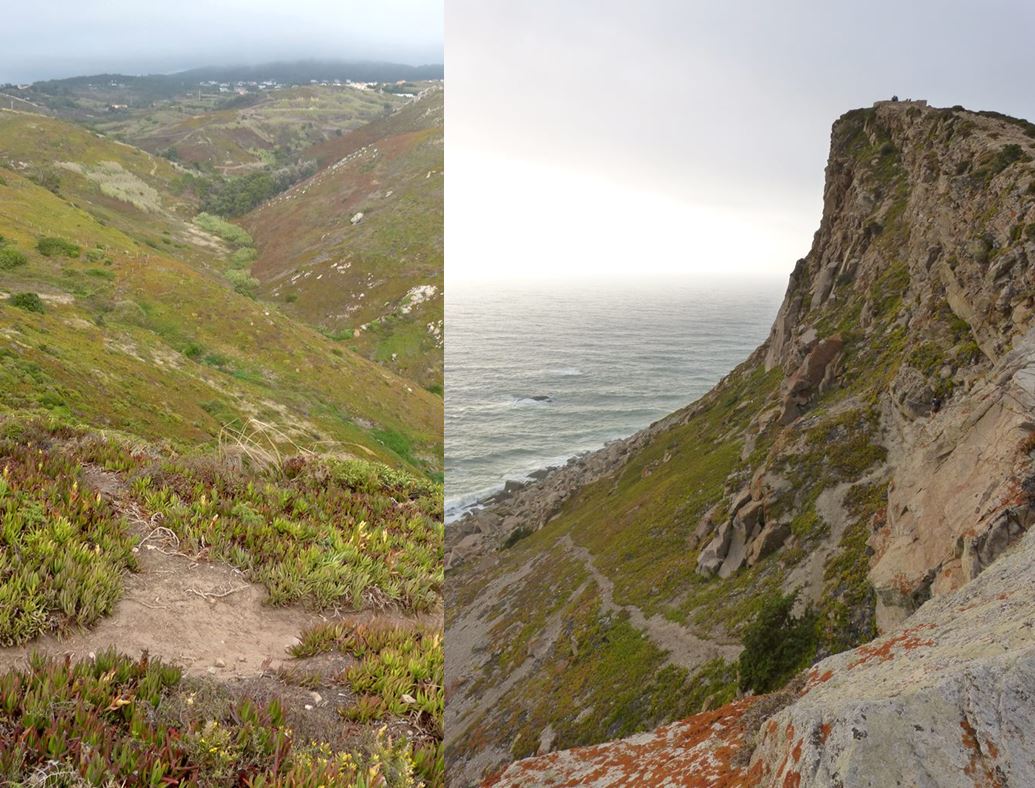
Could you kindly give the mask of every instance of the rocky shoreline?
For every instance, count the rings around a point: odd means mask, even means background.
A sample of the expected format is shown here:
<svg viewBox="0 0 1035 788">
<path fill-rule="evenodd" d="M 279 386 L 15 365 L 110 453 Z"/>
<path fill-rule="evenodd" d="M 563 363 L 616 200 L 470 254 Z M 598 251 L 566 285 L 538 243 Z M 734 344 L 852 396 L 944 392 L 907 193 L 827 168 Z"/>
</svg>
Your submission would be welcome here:
<svg viewBox="0 0 1035 788">
<path fill-rule="evenodd" d="M 690 419 L 712 400 L 710 391 L 700 399 L 628 436 L 609 441 L 602 448 L 573 456 L 563 465 L 543 468 L 530 473 L 527 481 L 507 480 L 502 489 L 479 502 L 445 530 L 445 566 L 449 570 L 478 559 L 500 548 L 508 539 L 520 538 L 536 531 L 556 516 L 566 501 L 578 490 L 618 470 L 656 435 Z"/>
</svg>

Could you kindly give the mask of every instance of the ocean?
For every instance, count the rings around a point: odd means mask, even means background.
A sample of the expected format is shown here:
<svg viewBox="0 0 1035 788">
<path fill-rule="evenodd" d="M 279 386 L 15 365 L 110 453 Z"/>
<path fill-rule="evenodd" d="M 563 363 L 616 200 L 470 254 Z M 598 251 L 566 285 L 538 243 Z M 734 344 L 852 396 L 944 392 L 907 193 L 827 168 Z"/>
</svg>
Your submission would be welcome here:
<svg viewBox="0 0 1035 788">
<path fill-rule="evenodd" d="M 502 488 L 505 481 L 525 479 L 531 473 L 630 434 L 703 395 L 766 338 L 783 296 L 785 279 L 661 280 L 642 282 L 596 282 L 449 283 L 446 302 L 446 518 L 450 522 L 480 500 Z"/>
</svg>

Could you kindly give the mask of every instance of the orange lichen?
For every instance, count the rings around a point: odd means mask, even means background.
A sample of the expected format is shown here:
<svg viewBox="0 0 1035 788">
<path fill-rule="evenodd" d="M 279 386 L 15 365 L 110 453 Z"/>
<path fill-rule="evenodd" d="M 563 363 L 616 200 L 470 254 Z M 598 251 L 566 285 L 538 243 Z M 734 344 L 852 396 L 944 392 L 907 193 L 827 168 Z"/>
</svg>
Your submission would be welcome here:
<svg viewBox="0 0 1035 788">
<path fill-rule="evenodd" d="M 829 681 L 833 676 L 833 672 L 829 669 L 820 674 L 817 668 L 812 668 L 809 672 L 805 685 L 802 691 L 802 695 L 806 694 L 817 685 Z"/>
<path fill-rule="evenodd" d="M 987 761 L 978 739 L 976 730 L 968 720 L 965 718 L 960 721 L 962 745 L 970 753 L 968 765 L 964 769 L 964 773 L 975 780 L 975 785 L 988 786 L 1004 786 L 1001 775 L 997 773 Z M 998 754 L 998 748 L 990 742 L 986 744 L 987 755 L 994 759 Z"/>
<path fill-rule="evenodd" d="M 861 655 L 859 659 L 852 662 L 847 666 L 849 670 L 872 661 L 884 662 L 889 661 L 895 657 L 896 653 L 908 652 L 919 648 L 934 645 L 934 640 L 916 637 L 915 633 L 923 629 L 932 627 L 928 624 L 923 624 L 904 630 L 896 635 L 873 644 L 866 644 L 856 649 L 856 653 Z"/>
<path fill-rule="evenodd" d="M 799 739 L 795 745 L 791 752 L 791 756 L 796 764 L 801 759 L 803 740 Z"/>
<path fill-rule="evenodd" d="M 746 732 L 743 715 L 759 698 L 749 697 L 630 739 L 554 753 L 517 762 L 504 771 L 485 780 L 483 786 L 507 786 L 549 783 L 557 788 L 580 785 L 607 780 L 621 784 L 657 784 L 673 780 L 690 788 L 740 788 L 755 784 L 766 768 L 758 763 L 750 769 L 733 765 L 734 757 L 744 744 Z"/>
<path fill-rule="evenodd" d="M 822 723 L 820 729 L 821 736 L 820 739 L 821 743 L 825 743 L 827 740 L 831 731 L 831 723 Z"/>
</svg>

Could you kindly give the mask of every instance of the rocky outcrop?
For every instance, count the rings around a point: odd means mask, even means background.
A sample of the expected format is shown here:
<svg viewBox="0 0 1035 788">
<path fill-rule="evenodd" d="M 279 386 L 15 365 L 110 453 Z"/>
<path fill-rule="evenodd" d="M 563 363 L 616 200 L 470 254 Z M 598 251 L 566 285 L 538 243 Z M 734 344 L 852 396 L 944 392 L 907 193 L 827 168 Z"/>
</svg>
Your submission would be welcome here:
<svg viewBox="0 0 1035 788">
<path fill-rule="evenodd" d="M 816 342 L 816 331 L 811 329 L 803 335 L 801 344 L 808 349 L 804 359 L 796 371 L 785 382 L 780 423 L 785 425 L 791 423 L 803 413 L 806 406 L 817 393 L 821 393 L 833 381 L 836 370 L 835 362 L 845 346 L 842 337 L 836 334 Z"/>
<path fill-rule="evenodd" d="M 899 628 L 862 647 L 830 657 L 813 666 L 791 698 L 748 697 L 720 709 L 617 742 L 561 752 L 517 762 L 484 784 L 497 786 L 540 785 L 592 785 L 861 786 L 916 785 L 954 787 L 1035 785 L 1035 635 L 1031 632 L 1035 614 L 1035 535 L 1029 535 L 966 587 L 926 603 Z"/>
<path fill-rule="evenodd" d="M 970 395 L 947 404 L 936 417 L 918 424 L 892 415 L 892 482 L 889 490 L 886 526 L 871 539 L 876 552 L 870 575 L 878 594 L 878 621 L 886 627 L 900 620 L 927 596 L 954 590 L 984 569 L 1035 521 L 1035 472 L 1028 450 L 1035 423 L 1035 329 L 1023 336 Z"/>
</svg>

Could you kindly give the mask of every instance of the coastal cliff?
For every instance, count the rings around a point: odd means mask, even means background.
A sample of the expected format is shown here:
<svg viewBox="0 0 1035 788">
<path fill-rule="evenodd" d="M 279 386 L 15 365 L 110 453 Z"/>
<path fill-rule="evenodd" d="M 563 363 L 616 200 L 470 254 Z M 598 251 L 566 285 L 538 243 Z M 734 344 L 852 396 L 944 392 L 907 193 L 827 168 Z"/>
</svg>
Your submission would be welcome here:
<svg viewBox="0 0 1035 788">
<path fill-rule="evenodd" d="M 938 784 L 1024 783 L 1031 780 L 1033 661 L 1033 600 L 1014 591 L 1035 581 L 1027 532 L 1035 518 L 1035 301 L 1035 125 L 997 114 L 933 108 L 922 102 L 883 102 L 842 115 L 833 125 L 821 223 L 809 252 L 795 267 L 768 340 L 702 399 L 631 437 L 549 473 L 447 529 L 447 767 L 453 784 L 599 782 L 630 777 L 629 764 L 669 763 L 635 779 L 655 784 L 677 767 L 709 784 L 918 781 L 919 768 Z M 771 645 L 772 659 L 758 656 L 760 637 Z"/>
</svg>

